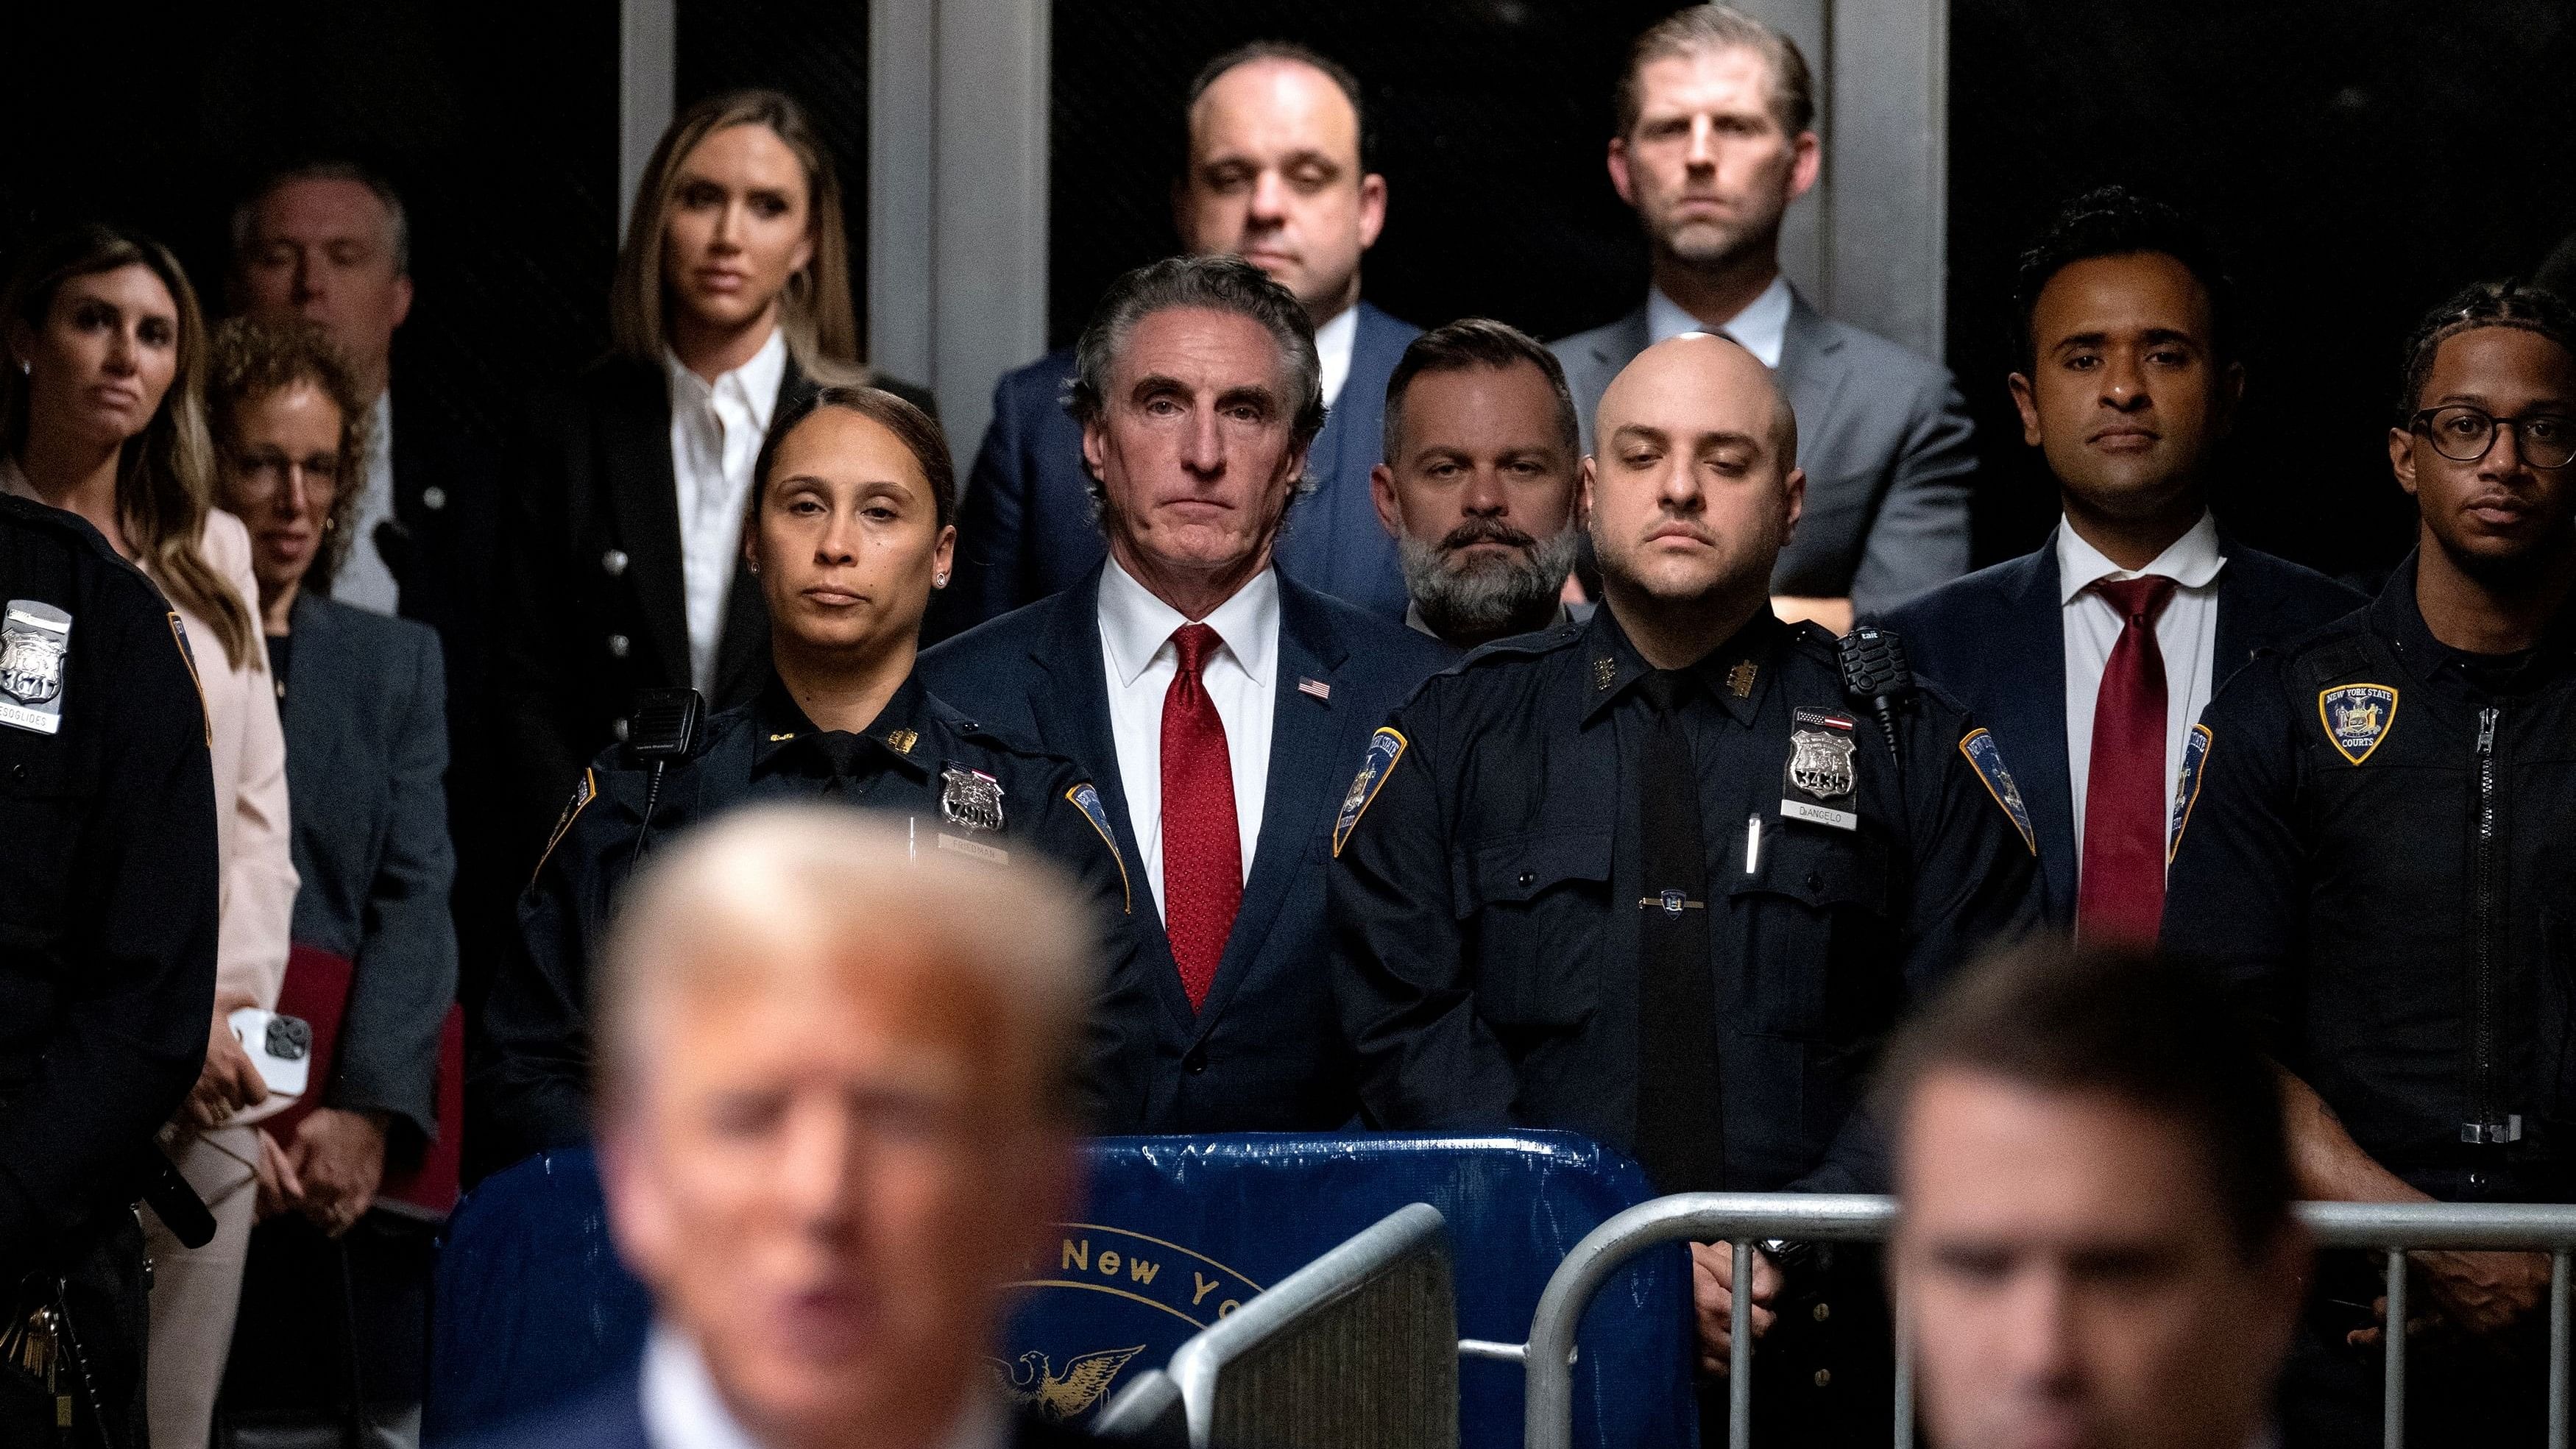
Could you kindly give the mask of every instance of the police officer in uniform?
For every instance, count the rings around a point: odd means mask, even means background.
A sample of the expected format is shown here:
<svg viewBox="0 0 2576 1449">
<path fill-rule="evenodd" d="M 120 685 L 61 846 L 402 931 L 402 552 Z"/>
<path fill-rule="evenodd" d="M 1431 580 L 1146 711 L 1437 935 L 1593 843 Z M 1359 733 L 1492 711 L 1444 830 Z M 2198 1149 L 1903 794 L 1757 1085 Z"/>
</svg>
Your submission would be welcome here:
<svg viewBox="0 0 2576 1449">
<path fill-rule="evenodd" d="M 52 1444 L 67 1423 L 77 1443 L 141 1444 L 145 1274 L 141 1231 L 131 1204 L 145 1188 L 136 1164 L 158 1162 L 154 1138 L 200 1075 L 213 1008 L 218 905 L 218 855 L 205 718 L 172 611 L 153 586 L 77 516 L 0 494 L 0 1277 L 0 1444 Z"/>
<path fill-rule="evenodd" d="M 2211 702 L 2192 738 L 2179 797 L 2163 929 L 2166 947 L 2215 967 L 2263 1029 L 2288 1078 L 2293 1155 L 2301 1198 L 2373 1201 L 2575 1201 L 2576 854 L 2576 617 L 2576 315 L 2547 291 L 2482 283 L 2437 308 L 2413 338 L 2389 453 L 2398 482 L 2420 505 L 2418 545 L 2372 604 L 2248 666 Z M 2412 1338 L 2410 1419 L 2461 1443 L 2538 1439 L 2546 1400 L 2538 1341 L 2550 1263 L 2542 1254 L 2419 1254 L 2409 1316 L 2434 1320 Z M 2352 1254 L 2325 1258 L 2285 1389 L 2284 1434 L 2289 1445 L 2361 1442 L 2377 1431 L 2381 1406 L 2379 1273 Z"/>
<path fill-rule="evenodd" d="M 707 720 L 700 743 L 660 737 L 662 709 L 638 708 L 627 742 L 603 754 L 575 788 L 520 909 L 520 940 L 485 1001 L 471 1095 L 485 1169 L 589 1138 L 590 1049 L 586 983 L 622 884 L 651 844 L 748 801 L 785 798 L 829 798 L 908 819 L 915 850 L 998 864 L 1035 855 L 1070 873 L 1097 908 L 1111 971 L 1081 1084 L 1087 1121 L 1103 1131 L 1133 1127 L 1143 1111 L 1143 1042 L 1127 1042 L 1109 1029 L 1119 1007 L 1150 1020 L 1119 992 L 1142 991 L 1139 938 L 1131 922 L 1137 891 L 1090 779 L 1073 763 L 981 726 L 926 692 L 913 670 L 920 620 L 932 589 L 946 583 L 954 539 L 955 476 L 936 424 L 912 404 L 876 388 L 827 387 L 783 412 L 758 461 L 745 531 L 745 559 L 766 594 L 774 671 L 753 701 Z"/>
<path fill-rule="evenodd" d="M 1695 333 L 1648 348 L 1608 389 L 1582 486 L 1606 593 L 1592 620 L 1494 645 L 1429 681 L 1376 737 L 1337 819 L 1330 889 L 1336 985 L 1369 1119 L 1384 1128 L 1478 1130 L 1512 1125 L 1576 1129 L 1637 1155 L 1660 1191 L 1884 1190 L 1883 1148 L 1856 1110 L 1878 1041 L 1905 1008 L 1973 949 L 2036 920 L 2033 846 L 2018 794 L 1990 739 L 1933 689 L 1849 698 L 1830 633 L 1773 617 L 1767 580 L 1802 504 L 1794 418 L 1766 368 L 1734 341 Z M 1757 1415 L 1803 1442 L 1882 1442 L 1888 1421 L 1886 1321 L 1869 1256 L 1802 1245 L 1765 1252 L 1756 1271 Z M 1733 1272 L 1726 1247 L 1695 1246 L 1702 1368 L 1723 1372 Z"/>
</svg>

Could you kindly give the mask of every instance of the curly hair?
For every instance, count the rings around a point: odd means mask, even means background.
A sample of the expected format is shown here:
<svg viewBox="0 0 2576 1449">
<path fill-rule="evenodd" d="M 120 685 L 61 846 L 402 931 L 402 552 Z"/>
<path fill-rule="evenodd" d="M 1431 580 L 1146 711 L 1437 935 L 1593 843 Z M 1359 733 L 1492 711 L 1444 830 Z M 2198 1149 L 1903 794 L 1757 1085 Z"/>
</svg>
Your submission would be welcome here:
<svg viewBox="0 0 2576 1449">
<path fill-rule="evenodd" d="M 319 326 L 304 320 L 261 320 L 239 316 L 220 325 L 213 334 L 206 393 L 209 421 L 220 458 L 218 469 L 228 500 L 235 473 L 241 413 L 249 406 L 299 384 L 310 384 L 335 405 L 340 415 L 338 484 L 325 519 L 322 544 L 306 575 L 307 587 L 325 590 L 351 545 L 351 520 L 362 492 L 371 420 L 371 403 L 342 355 Z"/>
<path fill-rule="evenodd" d="M 2526 331 L 2548 338 L 2576 358 L 2576 313 L 2555 293 L 2524 281 L 2509 279 L 2469 284 L 2426 314 L 2407 342 L 2395 423 L 2400 428 L 2410 427 L 2442 343 L 2462 333 L 2494 326 Z"/>
</svg>

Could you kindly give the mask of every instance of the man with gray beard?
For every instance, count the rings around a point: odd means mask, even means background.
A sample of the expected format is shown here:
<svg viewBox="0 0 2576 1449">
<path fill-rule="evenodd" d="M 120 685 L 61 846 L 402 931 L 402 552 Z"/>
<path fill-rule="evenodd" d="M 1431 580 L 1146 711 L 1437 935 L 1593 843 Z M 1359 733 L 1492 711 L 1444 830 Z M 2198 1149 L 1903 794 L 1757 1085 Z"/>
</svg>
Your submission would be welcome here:
<svg viewBox="0 0 2576 1449">
<path fill-rule="evenodd" d="M 1460 650 L 1547 627 L 1569 616 L 1561 598 L 1581 537 L 1577 487 L 1581 455 L 1578 420 L 1558 359 L 1538 341 L 1499 321 L 1470 317 L 1414 338 L 1390 377 L 1386 403 L 1383 461 L 1371 475 L 1378 518 L 1396 539 L 1410 599 L 1407 624 Z"/>
</svg>

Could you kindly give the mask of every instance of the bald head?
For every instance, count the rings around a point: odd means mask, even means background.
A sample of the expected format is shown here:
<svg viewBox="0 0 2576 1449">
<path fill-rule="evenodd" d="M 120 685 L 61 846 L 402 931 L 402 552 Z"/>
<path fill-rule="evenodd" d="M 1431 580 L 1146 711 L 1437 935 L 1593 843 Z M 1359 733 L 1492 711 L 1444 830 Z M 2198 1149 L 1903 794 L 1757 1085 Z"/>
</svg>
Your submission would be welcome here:
<svg viewBox="0 0 2576 1449">
<path fill-rule="evenodd" d="M 1731 617 L 1757 607 L 1802 506 L 1804 478 L 1795 466 L 1795 418 L 1769 369 L 1733 340 L 1695 332 L 1657 344 L 1639 355 L 1611 382 L 1596 412 L 1598 446 L 1583 471 L 1593 536 L 1613 612 L 1625 623 L 1638 611 L 1667 608 Z"/>
<path fill-rule="evenodd" d="M 1608 440 L 1615 427 L 1630 423 L 1695 419 L 1704 427 L 1732 428 L 1761 436 L 1780 460 L 1783 473 L 1795 467 L 1797 439 L 1796 417 L 1773 371 L 1733 338 L 1692 331 L 1647 348 L 1615 377 L 1596 410 L 1596 436 Z"/>
<path fill-rule="evenodd" d="M 1092 923 L 1052 871 L 1018 861 L 995 867 L 935 848 L 927 828 L 915 861 L 904 830 L 837 808 L 805 806 L 746 809 L 679 841 L 633 884 L 597 982 L 602 1107 L 597 1138 L 611 1225 L 622 1255 L 653 1292 L 657 1315 L 697 1345 L 726 1407 L 760 1443 L 800 1449 L 864 1442 L 893 1449 L 934 1449 L 989 1382 L 984 1362 L 1007 1306 L 1009 1284 L 1075 1199 L 1078 1173 L 1066 1070 L 1087 998 Z"/>
</svg>

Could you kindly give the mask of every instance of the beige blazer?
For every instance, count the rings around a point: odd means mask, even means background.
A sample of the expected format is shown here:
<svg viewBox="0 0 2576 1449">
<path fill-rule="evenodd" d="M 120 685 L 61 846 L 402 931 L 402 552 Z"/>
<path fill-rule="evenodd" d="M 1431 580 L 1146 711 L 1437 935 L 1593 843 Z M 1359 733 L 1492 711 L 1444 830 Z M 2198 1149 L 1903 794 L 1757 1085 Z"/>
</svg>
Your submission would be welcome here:
<svg viewBox="0 0 2576 1449">
<path fill-rule="evenodd" d="M 290 856 L 289 806 L 283 734 L 264 643 L 256 627 L 258 594 L 247 527 L 232 513 L 211 511 L 200 538 L 200 554 L 236 591 L 254 616 L 253 642 L 239 668 L 232 667 L 212 623 L 174 605 L 185 627 L 208 715 L 222 865 L 217 990 L 245 992 L 264 1008 L 275 1008 L 286 967 L 297 878 Z"/>
</svg>

